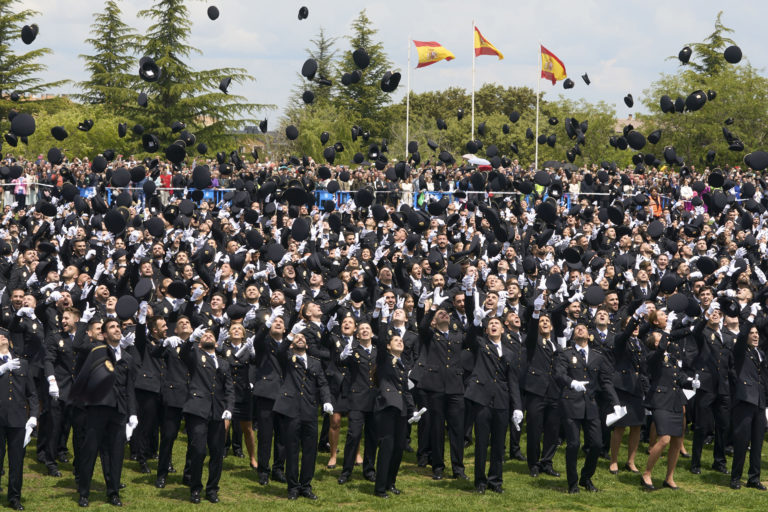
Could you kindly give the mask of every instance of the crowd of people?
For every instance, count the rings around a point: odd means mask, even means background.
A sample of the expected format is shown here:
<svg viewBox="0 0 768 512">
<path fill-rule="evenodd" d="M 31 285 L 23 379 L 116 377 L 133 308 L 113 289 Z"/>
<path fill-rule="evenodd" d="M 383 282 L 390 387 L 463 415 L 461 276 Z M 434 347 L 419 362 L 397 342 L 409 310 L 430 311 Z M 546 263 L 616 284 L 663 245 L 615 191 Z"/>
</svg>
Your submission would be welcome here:
<svg viewBox="0 0 768 512">
<path fill-rule="evenodd" d="M 654 491 L 653 467 L 667 449 L 668 463 L 662 486 L 676 490 L 675 469 L 680 455 L 691 459 L 687 470 L 730 473 L 732 489 L 740 489 L 748 450 L 747 486 L 761 490 L 760 461 L 768 411 L 768 361 L 766 357 L 767 186 L 760 173 L 740 169 L 650 168 L 640 172 L 608 165 L 534 170 L 512 162 L 501 168 L 462 166 L 351 168 L 304 162 L 265 165 L 210 160 L 175 170 L 160 161 L 93 161 L 64 166 L 7 161 L 0 172 L 7 182 L 29 174 L 43 178 L 34 201 L 6 191 L 0 238 L 0 436 L 7 461 L 9 503 L 20 511 L 26 443 L 36 434 L 36 455 L 52 477 L 62 476 L 58 464 L 72 460 L 80 506 L 88 507 L 95 460 L 101 458 L 109 503 L 119 506 L 125 446 L 145 474 L 156 456 L 155 487 L 170 485 L 173 449 L 187 451 L 181 480 L 190 490 L 191 502 L 217 501 L 226 447 L 249 458 L 260 484 L 284 483 L 289 499 L 317 499 L 312 487 L 318 450 L 329 451 L 328 470 L 339 468 L 338 483 L 343 486 L 359 473 L 382 499 L 400 495 L 397 478 L 404 450 L 415 450 L 419 466 L 431 467 L 433 479 L 470 479 L 477 493 L 503 492 L 505 456 L 527 462 L 531 477 L 560 475 L 552 460 L 560 445 L 565 443 L 565 491 L 597 491 L 592 481 L 600 456 L 609 458 L 609 472 L 636 472 L 638 485 Z M 349 200 L 316 202 L 315 190 L 349 191 Z M 217 201 L 204 200 L 202 190 L 214 186 L 232 188 Z M 650 444 L 645 468 L 635 463 L 641 437 Z M 464 453 L 474 443 L 474 474 L 465 474 Z M 702 451 L 712 441 L 714 466 L 702 467 Z M 96 190 L 90 198 L 79 194 L 85 181 Z M 413 202 L 421 191 L 446 192 Z M 687 429 L 694 433 L 689 452 L 683 442 Z M 187 446 L 174 443 L 183 427 Z M 579 471 L 579 448 L 587 454 Z M 627 454 L 619 454 L 626 433 Z M 208 478 L 201 480 L 207 456 Z"/>
</svg>

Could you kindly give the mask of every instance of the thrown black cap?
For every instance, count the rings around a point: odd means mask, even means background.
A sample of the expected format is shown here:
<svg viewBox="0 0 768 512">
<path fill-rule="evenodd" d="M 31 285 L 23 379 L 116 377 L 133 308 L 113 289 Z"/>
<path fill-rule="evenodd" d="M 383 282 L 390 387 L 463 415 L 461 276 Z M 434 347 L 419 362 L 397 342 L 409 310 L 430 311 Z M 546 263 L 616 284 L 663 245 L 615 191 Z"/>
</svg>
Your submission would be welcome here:
<svg viewBox="0 0 768 512">
<path fill-rule="evenodd" d="M 24 113 L 17 113 L 11 121 L 11 127 L 10 131 L 18 137 L 26 137 L 32 135 L 35 131 L 36 127 L 35 120 L 30 114 Z"/>
<path fill-rule="evenodd" d="M 356 66 L 360 69 L 365 69 L 370 63 L 370 58 L 366 50 L 362 48 L 358 48 L 353 52 L 352 56 Z"/>
<path fill-rule="evenodd" d="M 298 18 L 299 20 L 303 20 L 307 18 L 309 12 L 307 7 L 306 6 L 302 6 L 299 10 L 298 14 Z"/>
<path fill-rule="evenodd" d="M 572 79 L 568 78 L 566 78 L 563 83 L 564 90 L 565 89 L 569 89 L 573 88 L 575 84 Z"/>
<path fill-rule="evenodd" d="M 228 87 L 230 86 L 232 79 L 231 77 L 225 77 L 221 79 L 219 86 L 219 90 L 221 90 L 224 94 L 228 94 Z"/>
<path fill-rule="evenodd" d="M 605 297 L 605 293 L 603 289 L 598 285 L 592 285 L 585 291 L 584 296 L 585 302 L 591 306 L 595 306 L 599 305 L 604 302 Z"/>
<path fill-rule="evenodd" d="M 581 76 L 582 78 L 586 84 L 586 85 L 590 85 L 591 82 L 589 78 L 587 73 L 585 73 Z"/>
<path fill-rule="evenodd" d="M 383 76 L 380 82 L 380 87 L 383 92 L 389 93 L 394 92 L 397 88 L 401 79 L 401 74 L 398 72 L 393 72 L 387 71 Z"/>
<path fill-rule="evenodd" d="M 679 51 L 678 56 L 679 60 L 684 64 L 688 63 L 692 54 L 692 51 L 690 47 L 686 46 Z"/>
<path fill-rule="evenodd" d="M 734 64 L 739 63 L 742 57 L 742 52 L 740 48 L 736 45 L 732 45 L 725 49 L 724 53 L 724 57 L 727 62 Z"/>
<path fill-rule="evenodd" d="M 289 125 L 286 129 L 285 133 L 288 140 L 294 140 L 299 137 L 299 132 L 298 128 L 293 125 Z"/>
<path fill-rule="evenodd" d="M 305 61 L 302 67 L 301 74 L 309 80 L 313 79 L 316 73 L 318 68 L 318 62 L 314 59 L 310 58 Z"/>
<path fill-rule="evenodd" d="M 180 280 L 177 280 L 170 283 L 167 288 L 167 294 L 176 299 L 180 299 L 186 297 L 188 291 L 186 286 L 184 282 Z"/>
<path fill-rule="evenodd" d="M 207 14 L 210 20 L 217 20 L 220 14 L 218 8 L 215 6 L 209 6 L 207 10 Z"/>
<path fill-rule="evenodd" d="M 161 74 L 161 70 L 152 58 L 147 56 L 145 56 L 140 59 L 139 64 L 139 74 L 142 79 L 148 82 L 155 82 L 160 79 Z"/>
</svg>

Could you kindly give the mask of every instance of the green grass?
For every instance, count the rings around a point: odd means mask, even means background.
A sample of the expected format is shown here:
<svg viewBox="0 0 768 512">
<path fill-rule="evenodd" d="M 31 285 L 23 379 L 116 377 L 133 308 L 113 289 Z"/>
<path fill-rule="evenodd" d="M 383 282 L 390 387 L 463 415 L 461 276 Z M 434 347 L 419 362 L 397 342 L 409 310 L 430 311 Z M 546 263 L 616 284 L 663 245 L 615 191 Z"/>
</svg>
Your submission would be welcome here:
<svg viewBox="0 0 768 512">
<path fill-rule="evenodd" d="M 582 492 L 577 495 L 566 494 L 564 446 L 559 449 L 553 465 L 562 475 L 559 479 L 544 475 L 530 479 L 525 462 L 509 461 L 504 464 L 504 495 L 489 492 L 482 496 L 474 494 L 472 482 L 450 480 L 432 481 L 430 469 L 417 467 L 414 454 L 406 453 L 397 484 L 404 494 L 383 500 L 373 496 L 373 483 L 364 480 L 358 466 L 350 483 L 340 487 L 336 481 L 340 473 L 341 453 L 336 470 L 325 469 L 329 454 L 319 454 L 313 489 L 320 499 L 313 503 L 303 498 L 294 503 L 286 500 L 286 484 L 271 483 L 265 487 L 258 485 L 255 472 L 250 470 L 247 458 L 226 457 L 221 481 L 220 504 L 213 505 L 204 500 L 197 507 L 188 502 L 189 490 L 180 484 L 186 441 L 182 434 L 174 447 L 174 464 L 179 472 L 170 475 L 166 489 L 155 489 L 154 484 L 156 461 L 151 461 L 152 475 L 139 474 L 137 462 L 125 461 L 123 480 L 128 486 L 120 493 L 124 506 L 134 510 L 191 510 L 197 508 L 216 510 L 253 511 L 265 506 L 275 506 L 285 510 L 315 510 L 333 508 L 350 511 L 385 510 L 522 510 L 670 510 L 674 511 L 701 510 L 764 510 L 768 494 L 745 488 L 736 492 L 729 488 L 729 476 L 709 471 L 712 461 L 711 447 L 705 447 L 701 476 L 688 473 L 689 459 L 681 459 L 674 477 L 681 490 L 677 492 L 665 489 L 650 493 L 640 491 L 639 476 L 623 471 L 614 476 L 608 472 L 608 462 L 601 459 L 593 482 L 601 491 L 596 494 Z M 27 448 L 22 501 L 27 510 L 60 512 L 79 510 L 71 464 L 60 464 L 64 478 L 45 477 L 45 466 L 34 461 L 34 442 Z M 106 501 L 101 468 L 97 462 L 90 500 L 90 509 L 115 510 Z M 660 487 L 666 470 L 666 459 L 662 459 L 654 470 L 654 483 Z M 465 451 L 466 474 L 473 475 L 473 446 Z M 645 445 L 641 445 L 637 465 L 641 470 L 646 462 Z M 623 445 L 619 465 L 623 466 L 627 449 Z M 1 480 L 5 495 L 8 474 Z M 202 478 L 205 485 L 208 465 Z M 690 449 L 690 436 L 685 445 Z M 450 464 L 445 471 L 450 475 Z"/>
</svg>

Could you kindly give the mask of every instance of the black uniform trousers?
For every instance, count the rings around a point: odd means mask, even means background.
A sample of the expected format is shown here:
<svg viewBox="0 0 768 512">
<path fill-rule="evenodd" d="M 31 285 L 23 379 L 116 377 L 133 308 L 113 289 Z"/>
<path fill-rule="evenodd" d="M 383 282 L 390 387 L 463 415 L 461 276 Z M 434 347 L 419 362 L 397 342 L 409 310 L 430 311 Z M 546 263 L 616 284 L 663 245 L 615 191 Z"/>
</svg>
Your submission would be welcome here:
<svg viewBox="0 0 768 512">
<path fill-rule="evenodd" d="M 311 491 L 311 484 L 314 474 L 317 454 L 318 432 L 317 419 L 305 420 L 278 415 L 279 426 L 285 434 L 286 476 L 289 494 Z M 299 451 L 301 451 L 301 467 L 299 471 Z"/>
<path fill-rule="evenodd" d="M 564 425 L 566 440 L 566 467 L 567 479 L 569 487 L 575 486 L 579 481 L 577 469 L 577 462 L 580 445 L 580 431 L 584 430 L 584 443 L 586 451 L 586 458 L 581 473 L 581 482 L 586 481 L 594 475 L 597 465 L 600 452 L 603 446 L 601 422 L 599 418 L 583 419 L 564 418 Z"/>
<path fill-rule="evenodd" d="M 86 431 L 86 425 L 87 411 L 82 407 L 72 406 L 72 420 L 73 442 L 73 473 L 77 481 L 80 475 L 79 466 L 83 456 L 83 447 L 85 443 Z"/>
<path fill-rule="evenodd" d="M 189 439 L 188 443 L 189 461 L 190 487 L 191 492 L 202 492 L 202 479 L 203 465 L 206 454 L 206 447 L 209 456 L 208 477 L 205 489 L 206 495 L 219 490 L 219 483 L 223 467 L 225 434 L 224 419 L 214 419 L 210 420 L 188 413 L 185 417 Z"/>
<path fill-rule="evenodd" d="M 374 491 L 382 494 L 395 485 L 405 446 L 405 440 L 407 428 L 407 418 L 401 415 L 401 411 L 395 407 L 387 407 L 375 413 L 378 438 L 378 458 L 376 464 L 376 477 Z"/>
<path fill-rule="evenodd" d="M 281 432 L 280 427 L 275 419 L 275 414 L 272 410 L 274 406 L 274 400 L 261 397 L 255 397 L 255 402 L 254 409 L 256 413 L 257 427 L 257 439 L 258 447 L 257 451 L 258 469 L 259 473 L 270 473 L 270 459 L 273 448 L 273 437 L 274 439 L 274 463 L 272 467 L 273 471 L 283 471 L 285 463 L 286 454 L 285 453 L 284 432 Z"/>
<path fill-rule="evenodd" d="M 80 497 L 88 497 L 92 480 L 97 455 L 101 452 L 101 460 L 108 497 L 119 495 L 119 488 L 123 463 L 124 450 L 126 438 L 125 431 L 127 420 L 116 408 L 105 406 L 88 406 L 85 410 L 85 435 L 81 449 L 81 456 L 78 463 L 78 489 Z"/>
<path fill-rule="evenodd" d="M 23 467 L 25 448 L 23 445 L 25 434 L 25 427 L 19 427 L 17 428 L 0 426 L 0 440 L 2 440 L 4 451 L 7 444 L 8 464 L 8 493 L 7 495 L 9 500 L 20 500 L 21 494 L 23 475 Z"/>
<path fill-rule="evenodd" d="M 59 399 L 53 402 L 51 406 L 52 422 L 52 430 L 48 450 L 51 455 L 58 458 L 68 452 L 67 445 L 72 424 L 74 408 L 72 404 L 66 402 Z"/>
<path fill-rule="evenodd" d="M 183 408 L 165 406 L 162 413 L 161 434 L 158 461 L 157 477 L 167 477 L 172 460 L 172 454 L 174 442 L 177 438 L 183 416 Z"/>
<path fill-rule="evenodd" d="M 727 463 L 725 455 L 725 448 L 730 422 L 730 399 L 728 395 L 717 395 L 699 390 L 696 395 L 694 406 L 694 431 L 691 458 L 691 467 L 701 467 L 701 456 L 705 439 L 708 433 L 714 431 L 713 466 L 718 467 L 725 467 Z"/>
<path fill-rule="evenodd" d="M 762 443 L 766 427 L 765 409 L 743 401 L 740 401 L 734 405 L 732 412 L 734 441 L 734 451 L 731 474 L 731 480 L 741 480 L 748 445 L 750 448 L 750 457 L 748 475 L 748 482 L 755 483 L 760 481 Z"/>
<path fill-rule="evenodd" d="M 428 408 L 427 412 L 422 415 L 421 419 L 417 424 L 417 459 L 420 465 L 423 461 L 425 466 L 431 456 L 431 444 L 430 440 L 431 430 L 431 414 Z M 412 394 L 417 410 L 427 406 L 426 392 L 417 387 L 412 390 Z"/>
<path fill-rule="evenodd" d="M 364 477 L 375 473 L 375 462 L 377 441 L 375 419 L 373 411 L 355 411 L 353 410 L 348 412 L 348 429 L 344 449 L 344 454 L 342 474 L 349 476 L 352 472 L 355 464 L 357 452 L 364 432 L 365 437 L 364 452 L 362 469 Z"/>
<path fill-rule="evenodd" d="M 502 474 L 505 451 L 505 445 L 506 431 L 509 425 L 510 413 L 508 409 L 496 409 L 473 403 L 473 407 L 475 422 L 475 434 L 476 440 L 475 455 L 474 483 L 475 487 L 484 486 L 495 488 L 501 488 L 503 481 Z M 487 476 L 485 472 L 488 450 L 490 445 L 490 463 Z"/>
<path fill-rule="evenodd" d="M 437 392 L 427 392 L 427 408 L 430 413 L 430 422 L 431 434 L 430 438 L 431 448 L 430 462 L 434 471 L 445 469 L 444 451 L 446 423 L 448 428 L 451 462 L 453 473 L 464 473 L 463 459 L 464 445 L 464 436 L 465 400 L 462 394 L 448 394 Z"/>
<path fill-rule="evenodd" d="M 526 397 L 527 425 L 527 462 L 530 469 L 536 467 L 540 470 L 552 466 L 552 459 L 556 451 L 560 426 L 560 410 L 557 398 L 548 398 L 528 393 Z M 540 444 L 543 435 L 543 449 Z"/>
<path fill-rule="evenodd" d="M 162 402 L 160 393 L 137 389 L 135 393 L 138 411 L 138 417 L 139 423 L 132 439 L 132 444 L 136 443 L 136 454 L 138 462 L 145 462 L 154 454 L 154 450 L 157 446 L 158 429 L 162 411 Z M 154 442 L 151 440 L 154 436 Z"/>
</svg>

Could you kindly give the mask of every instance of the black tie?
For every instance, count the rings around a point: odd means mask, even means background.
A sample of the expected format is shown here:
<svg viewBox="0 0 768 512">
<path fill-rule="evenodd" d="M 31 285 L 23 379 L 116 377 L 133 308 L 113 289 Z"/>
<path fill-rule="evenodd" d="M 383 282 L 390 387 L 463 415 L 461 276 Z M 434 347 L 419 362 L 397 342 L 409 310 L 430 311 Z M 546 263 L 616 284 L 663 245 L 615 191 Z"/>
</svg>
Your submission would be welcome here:
<svg viewBox="0 0 768 512">
<path fill-rule="evenodd" d="M 581 355 L 584 360 L 585 364 L 587 362 L 587 358 L 586 351 L 582 348 L 580 348 L 579 351 Z"/>
<path fill-rule="evenodd" d="M 5 363 L 8 361 L 8 356 L 6 355 L 7 356 L 2 356 L 2 362 Z"/>
</svg>

